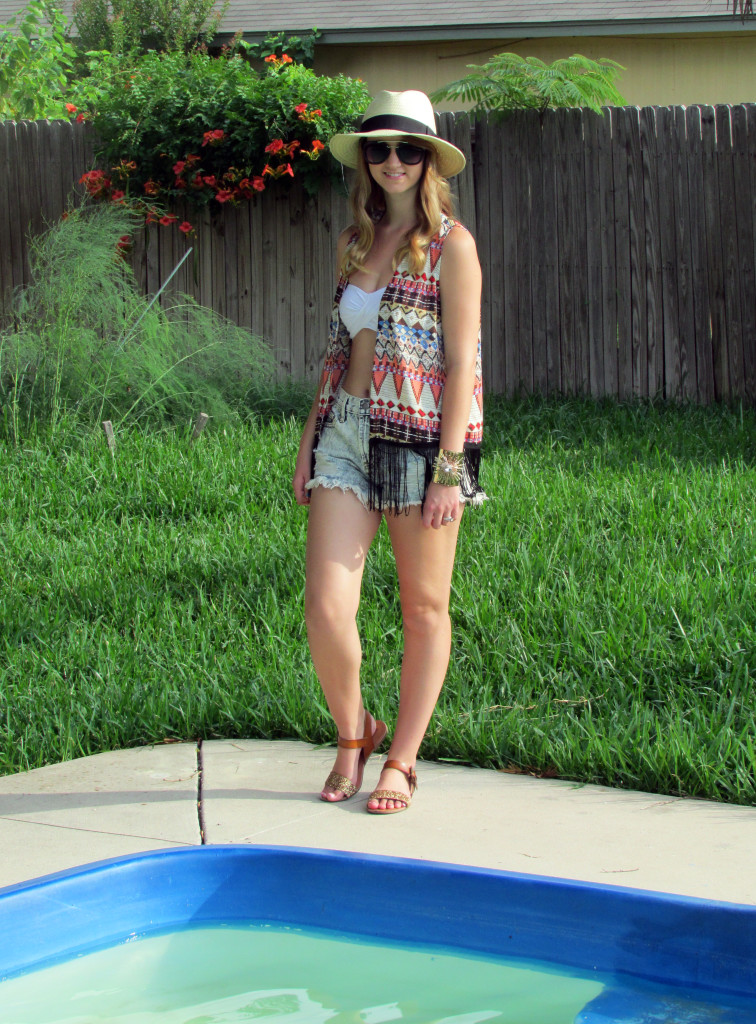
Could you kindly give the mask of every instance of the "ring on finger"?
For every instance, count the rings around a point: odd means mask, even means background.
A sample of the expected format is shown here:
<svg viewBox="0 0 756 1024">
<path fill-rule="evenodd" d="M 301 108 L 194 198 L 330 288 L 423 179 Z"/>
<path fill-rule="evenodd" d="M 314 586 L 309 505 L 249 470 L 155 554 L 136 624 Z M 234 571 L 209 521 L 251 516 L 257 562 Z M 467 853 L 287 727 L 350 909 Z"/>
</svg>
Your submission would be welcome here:
<svg viewBox="0 0 756 1024">
<path fill-rule="evenodd" d="M 443 517 L 442 520 L 443 523 L 451 523 L 455 521 L 453 517 Z"/>
</svg>

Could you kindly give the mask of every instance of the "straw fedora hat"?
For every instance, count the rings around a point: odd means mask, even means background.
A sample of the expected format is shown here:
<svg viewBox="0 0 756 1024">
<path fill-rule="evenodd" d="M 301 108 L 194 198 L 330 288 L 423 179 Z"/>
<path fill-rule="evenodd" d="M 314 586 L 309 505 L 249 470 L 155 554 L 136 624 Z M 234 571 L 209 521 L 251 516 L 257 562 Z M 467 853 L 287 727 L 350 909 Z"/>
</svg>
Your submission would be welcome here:
<svg viewBox="0 0 756 1024">
<path fill-rule="evenodd" d="M 466 162 L 464 154 L 454 145 L 438 137 L 434 112 L 430 100 L 426 94 L 413 90 L 394 92 L 384 90 L 376 94 L 366 110 L 359 129 L 354 132 L 334 135 L 329 142 L 329 148 L 334 157 L 347 167 L 356 168 L 358 164 L 358 152 L 361 139 L 373 139 L 391 141 L 410 136 L 431 146 L 436 152 L 438 172 L 444 177 L 451 177 L 462 171 Z"/>
</svg>

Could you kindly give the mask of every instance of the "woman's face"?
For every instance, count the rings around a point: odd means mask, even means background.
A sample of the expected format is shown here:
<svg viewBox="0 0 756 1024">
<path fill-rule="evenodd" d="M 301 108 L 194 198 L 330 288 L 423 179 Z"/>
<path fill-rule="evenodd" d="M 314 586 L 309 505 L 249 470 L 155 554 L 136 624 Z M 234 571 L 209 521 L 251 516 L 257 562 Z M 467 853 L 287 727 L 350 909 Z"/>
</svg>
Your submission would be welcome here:
<svg viewBox="0 0 756 1024">
<path fill-rule="evenodd" d="M 387 158 L 379 163 L 372 163 L 366 160 L 367 166 L 370 174 L 373 179 L 386 193 L 398 195 L 418 186 L 425 168 L 426 158 L 415 164 L 403 162 L 400 158 L 396 147 L 404 142 L 416 149 L 425 149 L 414 139 L 409 137 L 405 140 L 393 141 L 386 144 L 390 147 Z"/>
</svg>

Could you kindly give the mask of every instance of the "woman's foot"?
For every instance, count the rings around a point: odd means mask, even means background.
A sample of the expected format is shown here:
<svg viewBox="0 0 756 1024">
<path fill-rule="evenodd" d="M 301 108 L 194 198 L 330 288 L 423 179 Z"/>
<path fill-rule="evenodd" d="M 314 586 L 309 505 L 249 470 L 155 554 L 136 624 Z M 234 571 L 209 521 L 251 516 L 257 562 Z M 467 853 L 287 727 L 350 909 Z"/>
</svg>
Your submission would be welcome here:
<svg viewBox="0 0 756 1024">
<path fill-rule="evenodd" d="M 361 788 L 365 765 L 371 754 L 383 741 L 387 732 L 386 724 L 376 720 L 365 710 L 362 739 L 349 740 L 339 737 L 337 754 L 333 769 L 327 779 L 320 796 L 325 802 L 340 802 L 350 798 Z"/>
<path fill-rule="evenodd" d="M 402 761 L 388 758 L 382 771 L 377 788 L 371 794 L 368 800 L 367 808 L 370 813 L 395 813 L 407 809 L 411 803 L 412 795 L 417 787 L 417 778 L 413 767 Z"/>
</svg>

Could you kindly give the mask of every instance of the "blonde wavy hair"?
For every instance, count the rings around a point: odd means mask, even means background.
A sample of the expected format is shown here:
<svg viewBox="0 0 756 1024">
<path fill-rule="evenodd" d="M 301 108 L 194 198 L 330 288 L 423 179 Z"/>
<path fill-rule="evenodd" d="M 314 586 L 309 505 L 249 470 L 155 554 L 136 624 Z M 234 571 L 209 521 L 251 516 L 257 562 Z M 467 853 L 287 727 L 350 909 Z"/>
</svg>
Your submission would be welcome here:
<svg viewBox="0 0 756 1024">
<path fill-rule="evenodd" d="M 427 150 L 423 174 L 416 195 L 418 222 L 394 255 L 393 264 L 394 270 L 406 255 L 411 273 L 418 274 L 423 268 L 429 243 L 441 226 L 442 215 L 453 216 L 453 203 L 448 181 L 437 172 L 435 151 L 428 147 L 421 147 Z M 357 238 L 344 254 L 341 269 L 345 277 L 354 271 L 364 269 L 365 260 L 374 242 L 374 225 L 385 213 L 385 199 L 383 191 L 371 176 L 360 146 L 355 181 L 350 198 Z M 423 145 L 419 141 L 412 138 L 412 144 Z"/>
</svg>

